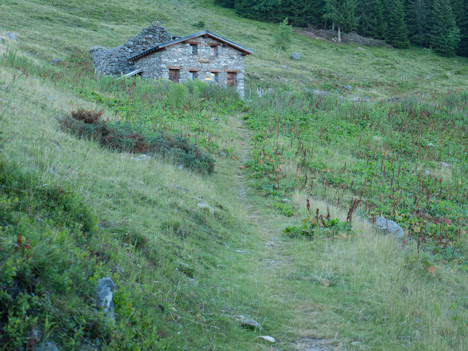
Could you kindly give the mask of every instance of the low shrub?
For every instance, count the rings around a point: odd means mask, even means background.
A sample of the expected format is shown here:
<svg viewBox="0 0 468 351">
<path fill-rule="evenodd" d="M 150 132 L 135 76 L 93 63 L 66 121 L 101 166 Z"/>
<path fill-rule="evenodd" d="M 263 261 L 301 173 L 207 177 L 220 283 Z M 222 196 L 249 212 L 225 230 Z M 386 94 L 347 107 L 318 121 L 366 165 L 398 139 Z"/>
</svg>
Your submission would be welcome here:
<svg viewBox="0 0 468 351">
<path fill-rule="evenodd" d="M 100 121 L 99 117 L 101 116 L 102 112 L 78 110 L 63 118 L 61 124 L 64 129 L 82 138 L 94 139 L 102 145 L 116 151 L 122 152 L 139 153 L 158 154 L 170 159 L 175 163 L 198 172 L 208 174 L 214 172 L 215 162 L 212 156 L 200 150 L 197 146 L 190 143 L 187 138 L 180 136 L 175 136 L 161 131 L 145 134 L 132 124 L 125 122 L 110 122 Z"/>
</svg>

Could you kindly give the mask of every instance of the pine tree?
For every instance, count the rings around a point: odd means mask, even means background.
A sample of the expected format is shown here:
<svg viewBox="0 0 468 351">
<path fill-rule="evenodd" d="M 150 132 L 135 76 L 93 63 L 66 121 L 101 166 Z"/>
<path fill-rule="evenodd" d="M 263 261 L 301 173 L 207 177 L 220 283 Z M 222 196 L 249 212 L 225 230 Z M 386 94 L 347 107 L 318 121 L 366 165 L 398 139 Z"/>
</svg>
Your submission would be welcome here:
<svg viewBox="0 0 468 351">
<path fill-rule="evenodd" d="M 455 17 L 452 11 L 449 0 L 434 0 L 432 7 L 432 20 L 431 29 L 429 36 L 430 45 L 433 50 L 438 53 L 445 56 L 451 56 L 455 55 L 460 39 L 460 29 L 456 26 Z"/>
<path fill-rule="evenodd" d="M 403 5 L 401 0 L 388 0 L 388 11 L 386 35 L 385 36 L 386 42 L 396 48 L 408 48 L 409 44 L 407 28 L 405 21 L 405 14 Z"/>
<path fill-rule="evenodd" d="M 355 0 L 326 0 L 325 14 L 324 18 L 331 20 L 338 29 L 338 42 L 341 42 L 341 31 L 342 29 L 346 32 L 356 29 L 359 19 L 356 15 L 356 6 L 357 4 Z"/>
<path fill-rule="evenodd" d="M 452 9 L 456 20 L 456 24 L 460 31 L 460 40 L 457 52 L 458 55 L 464 56 L 468 57 L 468 0 L 452 0 Z"/>
<path fill-rule="evenodd" d="M 280 10 L 280 6 L 281 2 L 280 0 L 235 0 L 235 8 L 238 14 L 244 17 L 263 21 L 270 22 L 275 21 L 276 15 Z"/>
<path fill-rule="evenodd" d="M 359 19 L 358 32 L 363 35 L 379 39 L 383 39 L 385 34 L 385 24 L 384 11 L 383 7 L 382 0 L 360 0 L 357 5 L 357 14 L 359 15 Z"/>
<path fill-rule="evenodd" d="M 423 46 L 429 46 L 429 41 L 428 34 L 430 27 L 429 23 L 430 17 L 430 0 L 408 0 L 406 8 L 406 24 L 407 22 L 409 40 L 413 43 Z"/>
<path fill-rule="evenodd" d="M 235 0 L 215 0 L 214 3 L 224 7 L 230 8 L 234 8 L 235 6 Z"/>
</svg>

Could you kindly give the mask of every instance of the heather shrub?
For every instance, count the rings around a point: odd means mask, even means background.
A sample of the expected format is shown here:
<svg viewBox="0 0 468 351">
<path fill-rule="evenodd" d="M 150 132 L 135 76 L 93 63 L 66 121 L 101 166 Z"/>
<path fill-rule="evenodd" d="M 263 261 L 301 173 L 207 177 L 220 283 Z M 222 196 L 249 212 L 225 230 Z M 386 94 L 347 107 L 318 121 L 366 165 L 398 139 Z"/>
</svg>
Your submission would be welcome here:
<svg viewBox="0 0 468 351">
<path fill-rule="evenodd" d="M 101 145 L 115 151 L 122 152 L 155 154 L 159 154 L 166 158 L 170 159 L 174 163 L 201 173 L 212 173 L 214 170 L 215 162 L 211 155 L 204 152 L 186 138 L 181 136 L 175 136 L 166 132 L 160 131 L 149 133 L 144 133 L 135 126 L 128 122 L 112 122 L 100 121 L 101 112 L 78 110 L 65 117 L 61 120 L 61 124 L 64 129 L 81 138 L 88 138 L 96 141 Z"/>
</svg>

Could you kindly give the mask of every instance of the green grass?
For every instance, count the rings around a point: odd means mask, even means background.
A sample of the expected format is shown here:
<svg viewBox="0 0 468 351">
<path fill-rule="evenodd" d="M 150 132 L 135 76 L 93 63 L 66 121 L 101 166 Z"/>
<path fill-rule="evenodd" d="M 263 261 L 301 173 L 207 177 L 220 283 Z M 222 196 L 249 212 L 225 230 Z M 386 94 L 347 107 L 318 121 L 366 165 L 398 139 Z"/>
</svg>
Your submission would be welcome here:
<svg viewBox="0 0 468 351">
<path fill-rule="evenodd" d="M 27 343 L 52 340 L 65 349 L 77 349 L 80 344 L 103 345 L 102 349 L 235 350 L 304 349 L 321 340 L 329 349 L 368 350 L 466 350 L 467 303 L 466 236 L 466 128 L 468 60 L 441 58 L 423 49 L 398 50 L 338 45 L 294 34 L 290 50 L 277 61 L 271 33 L 277 26 L 239 18 L 230 10 L 213 6 L 212 1 L 46 1 L 4 0 L 0 5 L 0 37 L 8 30 L 18 34 L 18 42 L 6 40 L 0 44 L 0 163 L 2 168 L 0 202 L 1 249 L 0 350 L 22 349 Z M 184 35 L 201 30 L 194 25 L 203 20 L 210 30 L 255 50 L 247 59 L 247 94 L 253 101 L 241 102 L 229 91 L 200 84 L 176 85 L 135 80 L 95 79 L 87 52 L 91 45 L 117 46 L 155 20 L 160 20 L 172 34 Z M 214 173 L 206 176 L 178 168 L 156 155 L 145 161 L 134 161 L 134 155 L 101 148 L 95 141 L 75 137 L 60 127 L 60 119 L 78 109 L 103 110 L 103 120 L 124 123 L 150 135 L 155 129 L 183 137 L 217 159 Z M 93 305 L 94 285 L 102 276 L 111 276 L 116 283 L 116 324 L 111 326 Z M 381 212 L 396 219 L 415 240 L 403 244 L 375 233 L 363 216 Z M 330 212 L 332 223 L 338 223 L 336 232 L 310 225 L 311 238 L 285 236 L 283 229 L 300 225 L 309 214 L 304 206 L 309 198 L 311 211 Z M 435 228 L 412 214 L 414 192 L 432 217 L 450 219 L 452 225 Z M 361 196 L 367 203 L 357 208 L 350 232 L 345 224 L 349 200 Z M 253 318 L 265 326 L 262 332 L 243 329 L 236 320 L 239 314 Z M 346 97 L 372 96 L 372 103 L 352 103 Z M 258 335 L 271 335 L 278 340 L 274 346 L 260 340 Z M 404 200 L 396 204 L 396 183 L 403 189 Z M 308 90 L 331 91 L 331 97 L 318 97 Z M 273 88 L 265 97 L 256 97 L 257 88 Z M 416 240 L 421 232 L 427 235 L 418 253 Z M 40 332 L 39 340 L 32 340 L 29 332 L 36 327 Z M 408 171 L 393 179 L 390 175 L 400 167 Z M 289 54 L 300 51 L 301 61 L 289 60 Z M 438 242 L 427 236 L 448 241 L 444 252 Z M 453 259 L 448 249 L 454 246 L 459 250 Z M 442 168 L 438 162 L 449 162 L 452 168 Z M 388 104 L 387 99 L 398 96 L 402 99 Z M 60 56 L 58 65 L 49 63 Z M 430 182 L 442 178 L 442 185 Z"/>
</svg>

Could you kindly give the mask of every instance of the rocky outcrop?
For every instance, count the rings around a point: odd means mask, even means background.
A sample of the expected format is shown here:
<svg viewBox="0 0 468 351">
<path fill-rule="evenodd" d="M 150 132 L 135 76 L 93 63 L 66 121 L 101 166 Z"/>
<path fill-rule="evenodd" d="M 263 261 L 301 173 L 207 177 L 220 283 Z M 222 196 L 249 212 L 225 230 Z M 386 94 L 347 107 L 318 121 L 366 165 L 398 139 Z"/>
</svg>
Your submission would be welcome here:
<svg viewBox="0 0 468 351">
<path fill-rule="evenodd" d="M 142 30 L 140 34 L 129 40 L 123 45 L 110 49 L 102 47 L 92 47 L 90 51 L 95 69 L 97 74 L 116 75 L 126 74 L 130 72 L 134 69 L 133 64 L 128 63 L 129 58 L 153 47 L 157 45 L 171 40 L 171 35 L 157 20 L 149 27 Z"/>
</svg>

